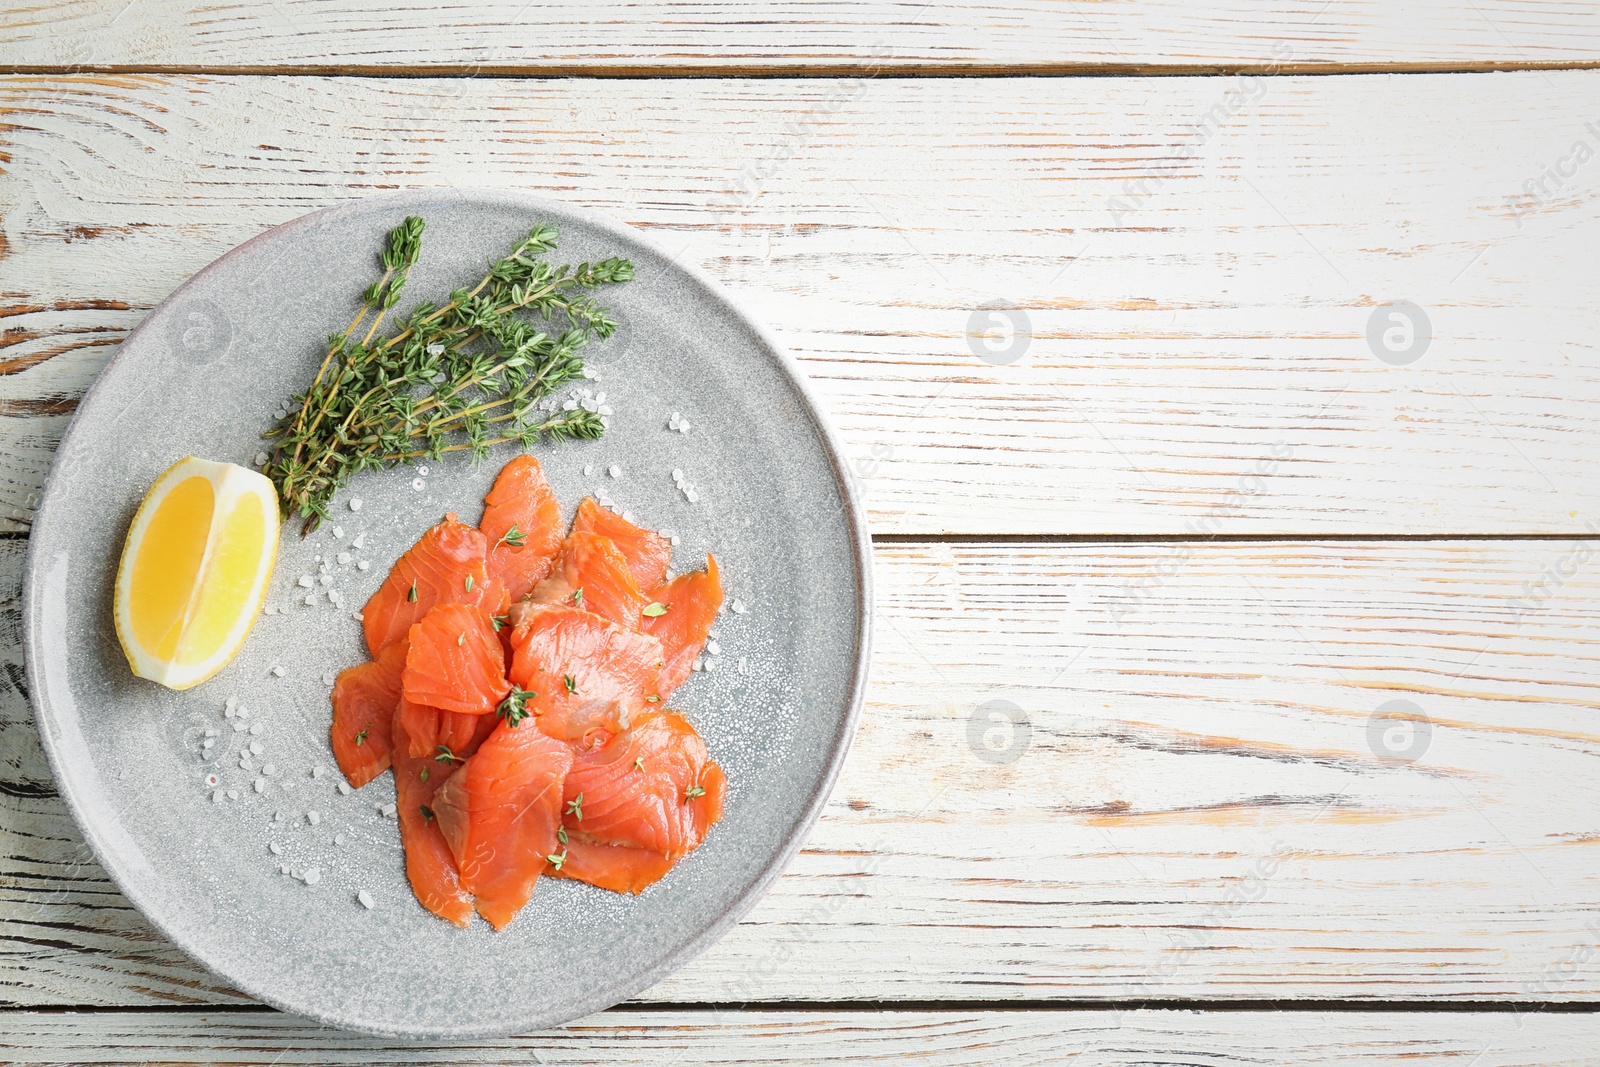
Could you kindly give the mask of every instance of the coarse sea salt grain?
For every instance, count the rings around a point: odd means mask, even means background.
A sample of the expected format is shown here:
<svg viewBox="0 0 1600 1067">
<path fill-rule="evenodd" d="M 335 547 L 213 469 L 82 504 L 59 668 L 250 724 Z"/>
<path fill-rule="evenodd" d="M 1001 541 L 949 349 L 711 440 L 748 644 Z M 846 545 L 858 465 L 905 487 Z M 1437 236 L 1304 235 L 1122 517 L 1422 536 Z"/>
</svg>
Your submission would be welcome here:
<svg viewBox="0 0 1600 1067">
<path fill-rule="evenodd" d="M 346 838 L 342 833 L 334 834 L 333 843 L 337 846 L 341 846 L 345 844 Z"/>
<path fill-rule="evenodd" d="M 263 775 L 272 776 L 276 774 L 276 768 L 274 764 L 270 763 L 267 763 L 263 766 L 262 771 Z"/>
<path fill-rule="evenodd" d="M 363 500 L 360 498 L 353 498 L 348 502 L 349 509 L 353 512 L 359 512 L 363 505 Z"/>
<path fill-rule="evenodd" d="M 613 464 L 608 467 L 608 473 L 611 478 L 616 479 L 621 477 L 622 472 L 621 465 Z"/>
<path fill-rule="evenodd" d="M 349 552 L 340 552 L 337 557 L 337 562 L 341 565 L 348 565 L 353 558 Z"/>
<path fill-rule="evenodd" d="M 320 778 L 324 772 L 324 768 L 320 765 L 316 765 L 311 768 L 310 776 L 314 779 Z"/>
<path fill-rule="evenodd" d="M 307 812 L 306 817 L 308 823 L 313 826 L 319 825 L 321 820 L 319 812 L 312 810 Z"/>
<path fill-rule="evenodd" d="M 352 790 L 348 783 L 344 781 L 340 781 L 338 784 L 338 789 L 341 794 L 345 795 L 349 795 Z"/>
<path fill-rule="evenodd" d="M 365 534 L 363 532 L 352 539 L 351 546 L 356 549 L 360 549 L 364 547 L 365 538 Z"/>
<path fill-rule="evenodd" d="M 324 587 L 331 586 L 334 580 L 331 574 L 323 574 L 320 578 L 320 582 Z"/>
<path fill-rule="evenodd" d="M 244 732 L 250 728 L 249 724 L 242 722 L 235 722 L 233 728 L 235 732 Z"/>
<path fill-rule="evenodd" d="M 257 740 L 251 741 L 249 746 L 250 752 L 256 755 L 262 754 L 263 750 L 263 746 L 261 742 Z"/>
<path fill-rule="evenodd" d="M 258 793 L 264 793 L 266 788 L 266 782 L 264 778 L 257 778 L 254 783 L 254 790 Z"/>
<path fill-rule="evenodd" d="M 308 606 L 314 606 L 316 603 L 316 597 L 314 593 L 308 593 L 304 598 L 303 603 Z"/>
<path fill-rule="evenodd" d="M 332 530 L 333 536 L 337 539 L 342 539 L 345 533 L 342 526 L 335 525 Z"/>
<path fill-rule="evenodd" d="M 278 842 L 270 842 L 268 846 L 269 850 L 272 854 L 281 856 L 283 853 L 283 848 Z"/>
<path fill-rule="evenodd" d="M 748 609 L 741 599 L 735 598 L 730 605 L 732 611 L 736 614 L 742 615 L 746 613 Z"/>
<path fill-rule="evenodd" d="M 365 571 L 369 569 L 370 563 L 366 560 L 362 560 L 357 563 L 358 570 Z"/>
<path fill-rule="evenodd" d="M 322 680 L 324 685 L 330 686 L 334 685 L 336 679 L 334 675 L 331 671 L 326 671 L 322 676 Z"/>
<path fill-rule="evenodd" d="M 706 648 L 711 655 L 720 655 L 720 647 L 718 642 L 714 639 L 708 641 Z"/>
<path fill-rule="evenodd" d="M 375 905 L 374 899 L 369 892 L 363 889 L 358 892 L 356 898 L 359 904 L 369 910 L 373 909 Z"/>
<path fill-rule="evenodd" d="M 256 453 L 254 458 L 256 466 L 265 466 L 270 458 L 265 451 Z"/>
<path fill-rule="evenodd" d="M 285 671 L 280 665 L 275 665 L 270 669 L 270 673 L 275 677 L 281 678 L 284 677 Z"/>
<path fill-rule="evenodd" d="M 593 477 L 594 468 L 592 464 L 587 464 L 582 469 L 583 477 Z"/>
<path fill-rule="evenodd" d="M 310 575 L 302 575 L 298 580 L 297 584 L 303 588 L 312 588 L 314 584 L 314 578 Z"/>
<path fill-rule="evenodd" d="M 227 789 L 227 798 L 236 800 L 239 796 L 239 791 L 236 789 Z"/>
<path fill-rule="evenodd" d="M 304 883 L 308 885 L 316 885 L 321 879 L 321 872 L 319 868 L 311 867 L 304 872 L 303 879 Z"/>
<path fill-rule="evenodd" d="M 214 803 L 221 803 L 224 797 L 223 791 L 219 789 L 213 792 L 211 798 Z"/>
<path fill-rule="evenodd" d="M 255 723 L 250 725 L 249 731 L 252 735 L 257 736 L 261 735 L 264 731 L 264 724 L 260 722 Z"/>
</svg>

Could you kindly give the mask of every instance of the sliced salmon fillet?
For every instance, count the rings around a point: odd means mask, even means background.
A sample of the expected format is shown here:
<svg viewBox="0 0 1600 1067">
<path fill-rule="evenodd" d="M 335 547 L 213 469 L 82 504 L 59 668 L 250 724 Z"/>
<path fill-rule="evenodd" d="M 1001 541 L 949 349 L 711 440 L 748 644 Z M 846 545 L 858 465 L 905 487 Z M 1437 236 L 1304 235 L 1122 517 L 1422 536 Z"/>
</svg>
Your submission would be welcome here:
<svg viewBox="0 0 1600 1067">
<path fill-rule="evenodd" d="M 643 608 L 649 602 L 634 577 L 626 559 L 608 537 L 576 530 L 566 540 L 551 576 L 535 587 L 532 601 L 543 604 L 564 604 L 583 608 L 629 629 L 637 629 Z"/>
<path fill-rule="evenodd" d="M 475 715 L 488 714 L 495 709 L 508 692 L 503 648 L 490 617 L 478 608 L 463 604 L 438 604 L 410 629 L 403 676 L 403 693 L 408 701 L 445 711 Z"/>
<path fill-rule="evenodd" d="M 727 779 L 692 726 L 675 712 L 652 710 L 641 715 L 631 728 L 612 737 L 607 743 L 578 751 L 564 788 L 564 824 L 570 841 L 601 847 L 585 848 L 572 868 L 563 863 L 562 875 L 610 889 L 636 893 L 662 876 L 671 865 L 702 842 L 708 829 L 721 817 Z M 659 860 L 638 856 L 636 852 L 653 853 Z"/>
<path fill-rule="evenodd" d="M 503 929 L 529 900 L 537 880 L 559 847 L 557 832 L 561 824 L 563 781 L 572 762 L 571 747 L 545 735 L 524 720 L 519 726 L 501 722 L 473 756 L 455 771 L 438 791 L 433 804 L 441 832 L 455 858 L 463 888 L 474 896 L 477 910 L 496 930 Z"/>
<path fill-rule="evenodd" d="M 664 611 L 660 615 L 642 617 L 640 631 L 661 640 L 664 657 L 660 694 L 663 701 L 688 678 L 693 664 L 703 648 L 723 601 L 723 591 L 715 558 L 708 554 L 706 570 L 686 573 L 652 590 L 650 594 L 652 604 L 659 604 Z"/>
<path fill-rule="evenodd" d="M 511 636 L 514 653 L 510 674 L 513 685 L 526 694 L 525 709 L 536 717 L 540 731 L 563 740 L 577 740 L 598 729 L 614 733 L 626 728 L 635 716 L 650 706 L 647 697 L 655 695 L 659 683 L 662 652 L 659 640 L 621 627 L 593 613 L 572 606 L 533 606 Z"/>
<path fill-rule="evenodd" d="M 615 892 L 637 894 L 666 875 L 677 861 L 659 852 L 643 849 L 603 844 L 587 839 L 585 835 L 568 831 L 569 839 L 565 846 L 566 854 L 561 870 L 550 872 L 552 876 L 576 880 Z"/>
<path fill-rule="evenodd" d="M 461 927 L 469 926 L 473 913 L 472 900 L 463 887 L 449 844 L 440 830 L 436 816 L 436 792 L 454 773 L 453 766 L 430 759 L 413 758 L 409 753 L 410 741 L 401 715 L 397 710 L 392 726 L 398 817 L 408 879 L 419 902 L 431 912 Z"/>
<path fill-rule="evenodd" d="M 573 532 L 593 533 L 610 539 L 626 560 L 637 585 L 643 590 L 653 589 L 664 581 L 671 555 L 671 543 L 659 534 L 639 527 L 599 504 L 592 498 L 586 497 L 579 506 L 573 525 Z"/>
<path fill-rule="evenodd" d="M 409 756 L 418 759 L 436 758 L 442 754 L 447 760 L 451 754 L 465 758 L 470 752 L 481 729 L 485 735 L 493 723 L 495 717 L 448 711 L 408 701 L 402 692 L 395 715 L 406 723 Z M 488 726 L 481 726 L 481 720 L 488 720 Z"/>
<path fill-rule="evenodd" d="M 412 627 L 437 604 L 459 603 L 477 607 L 492 615 L 503 614 L 508 602 L 505 587 L 488 575 L 486 564 L 488 541 L 481 532 L 458 522 L 453 513 L 424 533 L 421 539 L 399 559 L 379 589 L 365 605 L 362 612 L 364 634 L 369 650 L 374 656 L 388 644 L 406 637 Z"/>
<path fill-rule="evenodd" d="M 516 601 L 531 593 L 535 585 L 550 573 L 554 560 L 562 545 L 564 524 L 559 504 L 536 459 L 525 453 L 513 459 L 502 469 L 485 500 L 485 509 L 479 527 L 489 543 L 487 562 L 489 572 L 506 588 L 511 601 Z"/>
<path fill-rule="evenodd" d="M 332 691 L 333 715 L 330 738 L 336 761 L 351 786 L 361 788 L 391 766 L 391 721 L 401 696 L 401 675 L 406 655 L 406 644 L 402 640 L 384 648 L 377 659 L 347 669 L 338 676 Z"/>
</svg>

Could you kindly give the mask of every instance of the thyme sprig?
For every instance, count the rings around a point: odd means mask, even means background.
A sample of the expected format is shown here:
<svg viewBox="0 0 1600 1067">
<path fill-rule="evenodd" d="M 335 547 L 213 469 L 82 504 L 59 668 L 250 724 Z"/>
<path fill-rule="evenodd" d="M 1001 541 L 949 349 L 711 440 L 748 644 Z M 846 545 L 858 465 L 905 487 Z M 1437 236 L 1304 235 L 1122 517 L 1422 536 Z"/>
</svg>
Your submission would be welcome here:
<svg viewBox="0 0 1600 1067">
<path fill-rule="evenodd" d="M 558 267 L 542 257 L 556 249 L 557 229 L 539 222 L 508 255 L 492 263 L 475 288 L 454 290 L 442 305 L 424 301 L 390 322 L 388 336 L 380 336 L 385 318 L 398 302 L 420 253 L 424 220 L 412 215 L 388 234 L 379 257 L 384 272 L 366 289 L 361 310 L 344 333 L 329 337 L 327 352 L 309 389 L 295 397 L 296 409 L 264 435 L 275 442 L 264 471 L 277 485 L 287 515 L 301 517 L 305 533 L 327 518 L 331 496 L 360 471 L 462 451 L 482 460 L 493 445 L 514 441 L 526 449 L 538 442 L 602 436 L 606 418 L 585 408 L 550 412 L 541 404 L 555 389 L 584 375 L 583 347 L 614 334 L 618 323 L 589 291 L 632 279 L 635 267 L 621 257 Z"/>
</svg>

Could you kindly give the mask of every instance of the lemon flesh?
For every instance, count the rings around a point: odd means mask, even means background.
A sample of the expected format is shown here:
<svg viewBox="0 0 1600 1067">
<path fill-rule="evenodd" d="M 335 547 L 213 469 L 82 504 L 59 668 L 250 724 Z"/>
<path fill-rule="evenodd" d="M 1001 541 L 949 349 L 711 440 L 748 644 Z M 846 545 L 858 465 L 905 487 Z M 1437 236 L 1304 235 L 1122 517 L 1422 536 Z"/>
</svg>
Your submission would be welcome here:
<svg viewBox="0 0 1600 1067">
<path fill-rule="evenodd" d="M 114 609 L 117 634 L 134 674 L 180 691 L 195 686 L 216 674 L 238 653 L 260 613 L 278 547 L 279 516 L 277 495 L 270 479 L 240 466 L 187 457 L 170 467 L 148 491 L 130 527 L 117 576 Z"/>
</svg>

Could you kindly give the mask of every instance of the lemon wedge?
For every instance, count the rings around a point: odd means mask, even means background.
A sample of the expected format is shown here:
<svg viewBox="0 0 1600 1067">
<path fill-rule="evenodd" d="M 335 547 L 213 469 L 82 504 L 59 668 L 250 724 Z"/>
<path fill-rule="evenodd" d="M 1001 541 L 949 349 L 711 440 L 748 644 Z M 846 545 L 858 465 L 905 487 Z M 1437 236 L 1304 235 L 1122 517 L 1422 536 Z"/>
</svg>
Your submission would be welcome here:
<svg viewBox="0 0 1600 1067">
<path fill-rule="evenodd" d="M 190 456 L 175 463 L 157 479 L 145 496 L 130 526 L 119 566 L 114 597 L 115 630 L 134 674 L 176 690 L 188 689 L 212 677 L 232 660 L 247 638 L 261 609 L 278 548 L 280 519 L 277 493 L 269 478 L 238 465 L 208 461 Z"/>
</svg>

